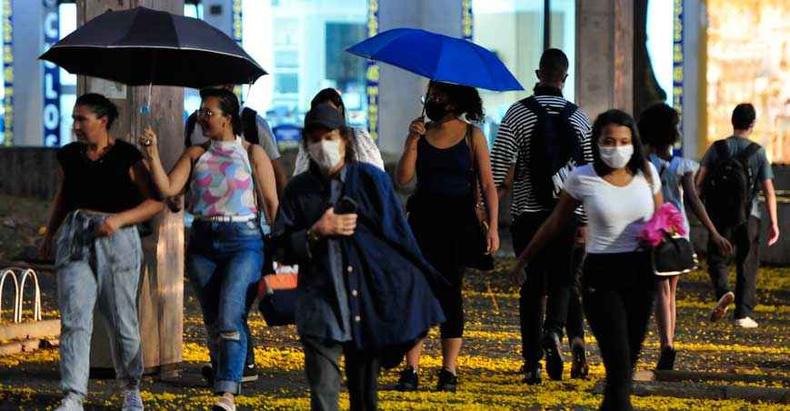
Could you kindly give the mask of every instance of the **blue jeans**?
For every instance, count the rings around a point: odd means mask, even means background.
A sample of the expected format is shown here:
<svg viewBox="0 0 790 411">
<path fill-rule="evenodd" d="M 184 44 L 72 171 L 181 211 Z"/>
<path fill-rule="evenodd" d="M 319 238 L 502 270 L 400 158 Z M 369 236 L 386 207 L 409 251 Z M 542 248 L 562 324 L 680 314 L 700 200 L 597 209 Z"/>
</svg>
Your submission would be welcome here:
<svg viewBox="0 0 790 411">
<path fill-rule="evenodd" d="M 194 221 L 191 231 L 186 263 L 187 273 L 199 299 L 209 340 L 209 347 L 214 373 L 214 392 L 239 394 L 249 337 L 249 329 L 247 325 L 247 315 L 257 292 L 257 285 L 260 278 L 263 262 L 263 244 L 260 229 L 256 222 L 220 222 Z"/>
<path fill-rule="evenodd" d="M 137 310 L 137 296 L 142 255 L 140 239 L 136 227 L 126 227 L 107 237 L 95 237 L 95 229 L 106 219 L 106 214 L 77 210 L 68 215 L 60 229 L 56 242 L 56 263 L 58 290 L 58 303 L 61 316 L 60 361 L 62 390 L 84 397 L 87 393 L 90 362 L 90 350 L 94 308 L 98 304 L 99 315 L 106 323 L 110 334 L 111 352 L 117 378 L 123 381 L 127 388 L 138 388 L 143 368 Z"/>
</svg>

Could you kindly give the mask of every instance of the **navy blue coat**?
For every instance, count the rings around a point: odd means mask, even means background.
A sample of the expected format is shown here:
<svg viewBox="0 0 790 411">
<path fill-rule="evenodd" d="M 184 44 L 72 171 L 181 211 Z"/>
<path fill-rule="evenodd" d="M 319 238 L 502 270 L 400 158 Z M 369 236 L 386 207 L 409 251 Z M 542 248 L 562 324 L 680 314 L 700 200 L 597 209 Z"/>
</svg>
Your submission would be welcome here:
<svg viewBox="0 0 790 411">
<path fill-rule="evenodd" d="M 273 229 L 278 261 L 299 265 L 299 289 L 302 295 L 296 305 L 296 322 L 299 335 L 324 338 L 331 333 L 326 327 L 343 326 L 341 315 L 350 314 L 351 338 L 356 348 L 364 350 L 381 350 L 414 342 L 428 331 L 430 327 L 444 321 L 444 316 L 431 288 L 444 285 L 445 281 L 424 258 L 406 220 L 401 202 L 394 190 L 388 175 L 374 166 L 364 163 L 351 163 L 346 166 L 343 195 L 352 198 L 357 204 L 357 228 L 352 236 L 336 238 L 340 241 L 344 268 L 342 275 L 348 301 L 348 310 L 339 307 L 335 285 L 330 277 L 328 248 L 324 239 L 310 245 L 307 239 L 307 231 L 329 207 L 329 181 L 312 165 L 310 170 L 293 178 L 286 187 Z"/>
</svg>

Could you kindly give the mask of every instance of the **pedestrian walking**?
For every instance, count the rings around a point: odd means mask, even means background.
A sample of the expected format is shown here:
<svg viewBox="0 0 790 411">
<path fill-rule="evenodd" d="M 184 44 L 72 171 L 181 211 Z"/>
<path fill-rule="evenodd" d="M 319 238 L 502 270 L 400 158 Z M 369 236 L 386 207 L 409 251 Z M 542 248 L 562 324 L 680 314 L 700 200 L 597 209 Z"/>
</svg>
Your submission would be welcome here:
<svg viewBox="0 0 790 411">
<path fill-rule="evenodd" d="M 256 111 L 248 107 L 242 107 L 240 114 L 241 134 L 246 142 L 260 145 L 269 157 L 274 174 L 278 195 L 281 195 L 287 181 L 287 177 L 279 161 L 281 156 L 273 133 L 271 128 L 264 118 L 259 115 Z M 206 135 L 198 119 L 199 109 L 188 117 L 185 127 L 185 149 L 195 145 L 203 145 L 211 140 Z M 241 382 L 249 382 L 256 381 L 259 377 L 255 364 L 254 341 L 252 334 L 247 329 L 248 341 L 244 370 Z M 213 385 L 214 370 L 209 364 L 201 370 L 202 375 L 209 385 Z M 221 86 L 203 89 L 208 90 L 215 88 L 225 89 L 232 92 L 234 87 L 231 83 Z M 201 97 L 205 94 L 201 90 Z"/>
<path fill-rule="evenodd" d="M 356 157 L 354 161 L 368 163 L 384 170 L 384 163 L 380 151 L 367 130 L 363 128 L 351 127 L 346 127 L 353 135 L 351 139 L 354 145 L 353 151 Z M 346 114 L 346 109 L 340 94 L 335 88 L 325 88 L 318 92 L 311 101 L 311 109 L 320 104 L 327 103 L 334 107 L 340 112 L 341 116 L 345 118 Z M 293 176 L 309 170 L 310 159 L 302 145 L 299 145 Z"/>
<path fill-rule="evenodd" d="M 239 114 L 241 122 L 241 134 L 247 142 L 260 145 L 264 150 L 271 161 L 277 187 L 278 194 L 281 194 L 284 187 L 288 179 L 279 160 L 281 156 L 279 150 L 276 139 L 267 121 L 255 110 L 249 107 L 243 106 Z M 187 120 L 185 126 L 185 149 L 195 145 L 202 145 L 210 140 L 205 134 L 201 125 L 197 120 L 198 112 L 191 113 Z M 235 87 L 231 83 L 213 88 L 222 88 L 232 92 Z"/>
<path fill-rule="evenodd" d="M 434 290 L 448 320 L 441 325 L 442 365 L 438 378 L 437 391 L 455 391 L 458 384 L 457 359 L 461 349 L 464 323 L 462 285 L 464 268 L 475 264 L 467 258 L 484 252 L 490 255 L 499 249 L 498 224 L 498 201 L 491 173 L 486 139 L 481 130 L 470 122 L 483 119 L 482 102 L 476 88 L 431 81 L 429 85 L 425 103 L 425 112 L 430 120 L 426 125 L 422 117 L 412 121 L 397 171 L 396 182 L 403 187 L 416 178 L 416 190 L 408 201 L 409 222 L 422 251 L 428 260 L 449 282 L 449 286 Z M 407 366 L 401 373 L 397 387 L 404 392 L 418 389 L 418 370 L 422 344 L 417 344 L 407 355 Z M 476 210 L 475 190 L 479 190 L 486 209 L 485 221 L 488 225 L 487 237 L 482 240 Z"/>
<path fill-rule="evenodd" d="M 402 360 L 404 354 L 433 326 L 444 320 L 440 307 L 431 290 L 441 279 L 423 257 L 406 221 L 401 204 L 387 174 L 373 165 L 355 161 L 353 134 L 348 132 L 343 117 L 335 107 L 326 103 L 317 105 L 306 114 L 302 145 L 310 157 L 309 170 L 294 177 L 286 188 L 273 233 L 278 249 L 277 260 L 285 264 L 299 264 L 295 320 L 305 355 L 305 368 L 313 410 L 337 410 L 341 378 L 339 358 L 343 354 L 352 410 L 375 410 L 377 406 L 377 379 L 380 367 L 392 368 Z"/>
<path fill-rule="evenodd" d="M 54 201 L 45 239 L 40 250 L 43 257 L 49 258 L 55 240 L 55 263 L 58 287 L 57 297 L 61 318 L 60 355 L 61 387 L 66 395 L 57 410 L 66 411 L 82 410 L 88 391 L 91 341 L 95 309 L 106 324 L 109 331 L 116 376 L 123 386 L 123 410 L 144 410 L 139 388 L 143 369 L 137 307 L 137 297 L 142 255 L 140 236 L 135 225 L 147 221 L 160 211 L 164 205 L 149 190 L 151 180 L 140 153 L 133 145 L 113 137 L 109 132 L 118 115 L 117 107 L 102 95 L 90 93 L 77 98 L 73 111 L 73 131 L 78 140 L 59 149 L 57 155 L 62 182 Z"/>
<path fill-rule="evenodd" d="M 524 279 L 523 267 L 532 264 L 539 252 L 543 252 L 553 238 L 561 234 L 579 204 L 583 204 L 587 213 L 589 230 L 586 246 L 587 253 L 582 280 L 583 303 L 587 319 L 598 342 L 606 371 L 606 384 L 601 408 L 607 410 L 631 410 L 630 395 L 633 371 L 640 353 L 653 305 L 656 283 L 651 264 L 649 251 L 643 251 L 638 237 L 642 228 L 662 203 L 661 182 L 654 166 L 646 160 L 635 124 L 630 115 L 618 110 L 610 110 L 598 116 L 592 129 L 594 163 L 576 168 L 567 179 L 558 203 L 548 220 L 543 224 L 519 257 L 518 263 L 512 274 L 518 284 Z"/>
<path fill-rule="evenodd" d="M 664 201 L 672 203 L 681 213 L 687 238 L 689 238 L 690 228 L 683 199 L 688 199 L 692 210 L 708 231 L 711 240 L 722 255 L 729 255 L 732 251 L 732 245 L 720 235 L 711 221 L 697 193 L 694 183 L 694 175 L 697 170 L 697 165 L 694 161 L 673 154 L 673 148 L 679 139 L 679 116 L 675 109 L 663 103 L 658 103 L 647 108 L 640 116 L 638 124 L 639 132 L 648 150 L 648 159 L 659 172 Z M 674 346 L 674 338 L 676 326 L 676 292 L 680 275 L 661 277 L 657 286 L 657 302 L 655 311 L 660 343 L 660 355 L 655 368 L 661 370 L 673 370 L 676 353 Z"/>
<path fill-rule="evenodd" d="M 145 148 L 155 185 L 163 196 L 170 197 L 179 194 L 188 187 L 188 209 L 195 217 L 191 230 L 186 255 L 187 275 L 194 288 L 200 303 L 207 332 L 214 392 L 219 396 L 213 409 L 231 411 L 235 410 L 235 397 L 240 391 L 249 338 L 248 313 L 256 294 L 263 264 L 264 253 L 259 213 L 269 222 L 276 212 L 278 205 L 274 175 L 269 159 L 261 146 L 244 141 L 241 136 L 238 100 L 232 92 L 222 89 L 203 90 L 198 120 L 210 142 L 187 148 L 168 175 L 164 171 L 157 147 L 157 134 L 149 128 L 139 140 Z"/>
<path fill-rule="evenodd" d="M 758 191 L 762 190 L 769 219 L 767 244 L 771 246 L 778 241 L 780 233 L 777 216 L 777 205 L 773 182 L 773 171 L 763 148 L 749 139 L 753 131 L 756 118 L 754 107 L 747 102 L 736 106 L 732 114 L 733 135 L 715 142 L 706 152 L 695 181 L 702 195 L 706 209 L 717 230 L 735 246 L 735 260 L 737 277 L 735 293 L 730 291 L 727 281 L 730 258 L 719 248 L 713 237 L 709 242 L 707 253 L 708 271 L 718 300 L 711 313 L 710 321 L 719 321 L 724 315 L 734 300 L 736 307 L 733 318 L 734 324 L 743 328 L 756 328 L 759 324 L 751 317 L 756 303 L 756 280 L 759 264 L 760 218 Z"/>
<path fill-rule="evenodd" d="M 508 191 L 512 180 L 511 230 L 515 254 L 520 254 L 555 207 L 563 182 L 575 167 L 592 160 L 589 120 L 583 111 L 564 98 L 561 91 L 567 78 L 569 63 L 566 55 L 559 49 L 547 49 L 541 57 L 536 75 L 539 81 L 535 87 L 533 95 L 512 105 L 503 119 L 494 142 L 491 156 L 494 181 L 503 197 Z M 575 240 L 584 241 L 585 219 L 583 211 L 580 207 L 572 216 L 574 223 L 565 226 L 565 231 L 554 239 L 551 246 L 527 267 L 526 280 L 520 287 L 519 309 L 521 330 L 524 382 L 537 385 L 542 380 L 540 363 L 545 351 L 547 372 L 553 380 L 562 379 L 563 364 L 560 343 L 569 308 L 579 308 L 578 300 L 569 304 L 577 274 L 570 263 Z M 583 339 L 576 338 L 572 348 L 574 357 L 572 375 L 583 376 L 586 363 Z M 577 331 L 581 315 L 577 310 L 574 314 Z M 544 321 L 543 294 L 547 294 Z"/>
</svg>

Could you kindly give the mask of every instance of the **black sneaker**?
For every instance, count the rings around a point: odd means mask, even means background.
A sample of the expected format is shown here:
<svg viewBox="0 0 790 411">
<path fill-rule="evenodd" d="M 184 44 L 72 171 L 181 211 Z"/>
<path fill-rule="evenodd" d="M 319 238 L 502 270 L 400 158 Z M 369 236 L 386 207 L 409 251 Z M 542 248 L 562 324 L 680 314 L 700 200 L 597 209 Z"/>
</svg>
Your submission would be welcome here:
<svg viewBox="0 0 790 411">
<path fill-rule="evenodd" d="M 542 344 L 546 358 L 546 370 L 550 378 L 554 380 L 562 380 L 563 364 L 563 360 L 560 348 L 560 343 L 559 336 L 553 332 L 547 332 L 544 336 Z"/>
<path fill-rule="evenodd" d="M 523 378 L 523 382 L 529 385 L 534 385 L 541 384 L 542 380 L 541 375 L 541 369 L 540 364 L 538 364 L 531 366 L 525 364 L 522 368 Z"/>
<path fill-rule="evenodd" d="M 213 369 L 211 365 L 206 365 L 201 368 L 201 374 L 207 383 L 210 388 L 213 388 L 214 384 L 214 374 Z"/>
<path fill-rule="evenodd" d="M 439 376 L 437 386 L 437 391 L 452 392 L 456 392 L 457 387 L 458 383 L 458 376 L 445 369 L 443 369 L 439 372 Z"/>
<path fill-rule="evenodd" d="M 416 391 L 418 388 L 418 376 L 417 371 L 411 367 L 407 367 L 401 371 L 399 379 L 396 385 L 396 389 L 403 392 L 408 391 Z"/>
<path fill-rule="evenodd" d="M 664 347 L 661 351 L 656 367 L 657 370 L 672 370 L 674 367 L 674 363 L 676 355 L 676 350 L 672 347 Z"/>
<path fill-rule="evenodd" d="M 576 379 L 585 379 L 589 374 L 589 367 L 586 360 L 586 354 L 584 344 L 574 345 L 573 344 L 572 349 L 573 358 L 571 372 L 571 378 Z"/>
<path fill-rule="evenodd" d="M 242 382 L 250 382 L 257 381 L 259 377 L 257 369 L 254 363 L 249 363 L 251 364 L 246 364 L 243 371 Z"/>
</svg>

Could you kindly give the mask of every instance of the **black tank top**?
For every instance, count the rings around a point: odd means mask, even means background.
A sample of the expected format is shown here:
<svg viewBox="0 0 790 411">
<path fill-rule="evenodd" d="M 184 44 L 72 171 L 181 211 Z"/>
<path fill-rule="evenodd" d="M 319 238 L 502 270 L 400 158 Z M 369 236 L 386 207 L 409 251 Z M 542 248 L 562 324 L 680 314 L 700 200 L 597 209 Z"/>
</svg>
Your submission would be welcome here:
<svg viewBox="0 0 790 411">
<path fill-rule="evenodd" d="M 418 152 L 416 165 L 417 187 L 417 192 L 431 195 L 451 197 L 460 197 L 470 195 L 472 191 L 471 184 L 472 162 L 470 149 L 465 138 L 453 146 L 443 149 L 437 148 L 431 144 L 423 137 L 418 142 Z"/>
<path fill-rule="evenodd" d="M 133 208 L 140 204 L 143 200 L 142 194 L 132 180 L 129 174 L 131 167 L 142 159 L 142 155 L 136 147 L 124 141 L 116 140 L 114 144 L 100 159 L 93 161 L 88 158 L 86 152 L 87 147 L 84 143 L 78 142 L 71 143 L 59 149 L 56 156 L 64 172 L 63 189 L 61 194 L 66 212 L 78 209 L 84 209 L 110 213 L 116 213 Z"/>
</svg>

